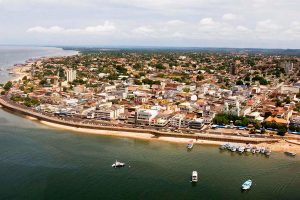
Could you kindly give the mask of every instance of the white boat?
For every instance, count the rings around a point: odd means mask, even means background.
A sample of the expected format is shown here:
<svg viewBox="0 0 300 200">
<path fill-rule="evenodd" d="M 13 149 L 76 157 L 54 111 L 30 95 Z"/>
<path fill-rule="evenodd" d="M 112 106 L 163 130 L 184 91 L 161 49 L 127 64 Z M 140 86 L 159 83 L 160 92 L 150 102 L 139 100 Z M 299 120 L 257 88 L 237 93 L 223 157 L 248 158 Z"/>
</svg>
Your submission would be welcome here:
<svg viewBox="0 0 300 200">
<path fill-rule="evenodd" d="M 256 149 L 256 153 L 260 153 L 260 149 L 259 147 Z"/>
<path fill-rule="evenodd" d="M 272 155 L 271 154 L 271 151 L 268 147 L 265 151 L 265 155 L 268 156 Z"/>
<path fill-rule="evenodd" d="M 193 140 L 192 140 L 188 143 L 187 147 L 188 149 L 192 149 L 193 147 Z"/>
<path fill-rule="evenodd" d="M 193 171 L 192 173 L 191 182 L 198 182 L 198 172 L 197 171 Z"/>
<path fill-rule="evenodd" d="M 288 151 L 284 153 L 287 155 L 292 156 L 296 156 L 296 154 L 297 153 Z"/>
<path fill-rule="evenodd" d="M 124 167 L 125 165 L 125 163 L 120 162 L 116 160 L 117 161 L 113 164 L 112 165 L 113 168 Z"/>
<path fill-rule="evenodd" d="M 234 152 L 236 151 L 236 147 L 232 146 L 234 147 L 231 147 L 231 151 Z"/>
<path fill-rule="evenodd" d="M 245 150 L 247 152 L 251 152 L 251 148 L 250 147 L 246 147 Z"/>
<path fill-rule="evenodd" d="M 252 180 L 249 180 L 245 181 L 242 185 L 242 189 L 245 190 L 249 190 L 251 188 L 252 184 Z"/>
<path fill-rule="evenodd" d="M 226 144 L 224 144 L 220 146 L 219 149 L 224 150 L 227 148 Z"/>
<path fill-rule="evenodd" d="M 254 155 L 256 152 L 256 147 L 253 147 L 251 150 L 251 151 Z"/>
<path fill-rule="evenodd" d="M 239 153 L 243 153 L 245 151 L 245 147 L 241 146 L 238 148 Z"/>
</svg>

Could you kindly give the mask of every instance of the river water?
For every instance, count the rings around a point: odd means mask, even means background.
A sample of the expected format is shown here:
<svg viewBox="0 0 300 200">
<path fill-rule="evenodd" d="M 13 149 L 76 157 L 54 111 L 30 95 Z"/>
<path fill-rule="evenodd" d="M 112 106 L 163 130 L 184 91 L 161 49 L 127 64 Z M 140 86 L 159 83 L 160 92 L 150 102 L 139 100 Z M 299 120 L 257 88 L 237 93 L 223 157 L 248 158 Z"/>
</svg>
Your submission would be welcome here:
<svg viewBox="0 0 300 200">
<path fill-rule="evenodd" d="M 9 75 L 7 69 L 12 67 L 15 64 L 22 64 L 27 60 L 33 58 L 47 57 L 60 56 L 65 56 L 77 54 L 77 52 L 75 51 L 68 50 L 64 50 L 60 48 L 50 47 L 39 47 L 19 46 L 0 46 L 0 83 L 3 83 L 7 81 L 11 78 L 11 75 Z"/>
<path fill-rule="evenodd" d="M 218 147 L 203 145 L 195 145 L 192 151 L 187 151 L 185 145 L 164 142 L 139 140 L 106 136 L 99 136 L 54 129 L 0 109 L 0 199 L 35 199 L 39 200 L 46 199 L 52 200 L 61 199 L 67 200 L 86 199 L 233 199 L 300 199 L 300 159 L 298 155 L 294 158 L 286 156 L 282 153 L 274 153 L 268 158 L 261 155 L 250 155 L 219 151 Z M 246 179 L 252 179 L 254 184 L 249 192 L 241 192 L 240 187 Z M 111 166 L 116 159 L 126 162 L 127 167 L 120 169 L 113 169 Z M 193 186 L 189 181 L 193 170 L 197 170 L 199 174 L 199 182 Z"/>
</svg>

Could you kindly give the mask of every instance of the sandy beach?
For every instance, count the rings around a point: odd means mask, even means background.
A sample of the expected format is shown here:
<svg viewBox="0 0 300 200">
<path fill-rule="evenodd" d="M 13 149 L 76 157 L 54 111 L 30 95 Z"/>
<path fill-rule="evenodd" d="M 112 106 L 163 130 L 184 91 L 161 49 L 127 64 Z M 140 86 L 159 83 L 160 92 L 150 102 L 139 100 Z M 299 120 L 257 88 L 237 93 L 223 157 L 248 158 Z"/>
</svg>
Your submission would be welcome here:
<svg viewBox="0 0 300 200">
<path fill-rule="evenodd" d="M 29 76 L 29 73 L 28 72 L 31 68 L 32 67 L 28 65 L 30 64 L 24 64 L 22 65 L 16 66 L 12 68 L 11 72 L 13 73 L 13 77 L 9 80 L 13 82 L 21 80 L 24 76 Z"/>
<path fill-rule="evenodd" d="M 42 124 L 58 129 L 66 130 L 71 131 L 88 134 L 105 135 L 107 136 L 122 137 L 137 139 L 168 142 L 175 143 L 179 143 L 186 144 L 192 140 L 196 144 L 210 145 L 214 145 L 218 146 L 225 143 L 220 141 L 198 140 L 187 138 L 165 137 L 155 137 L 155 136 L 151 134 L 141 133 L 137 133 L 120 131 L 116 131 L 98 130 L 82 128 L 78 128 L 62 125 L 52 123 L 44 121 L 40 121 Z M 261 143 L 254 146 L 263 147 L 269 147 L 272 151 L 279 152 L 291 151 L 296 153 L 300 153 L 300 145 L 288 143 L 287 141 L 283 140 L 279 142 L 270 144 L 266 143 Z M 242 144 L 240 145 L 246 145 L 244 144 L 240 143 Z"/>
</svg>

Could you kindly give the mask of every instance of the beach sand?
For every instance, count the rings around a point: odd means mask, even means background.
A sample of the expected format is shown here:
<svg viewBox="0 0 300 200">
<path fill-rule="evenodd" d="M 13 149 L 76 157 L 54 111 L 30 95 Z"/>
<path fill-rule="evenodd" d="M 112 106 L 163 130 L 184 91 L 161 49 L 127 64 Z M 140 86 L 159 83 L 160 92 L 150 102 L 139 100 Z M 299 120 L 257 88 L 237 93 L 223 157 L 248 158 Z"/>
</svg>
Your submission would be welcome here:
<svg viewBox="0 0 300 200">
<path fill-rule="evenodd" d="M 155 137 L 154 135 L 150 134 L 142 133 L 138 133 L 119 131 L 115 131 L 99 130 L 82 128 L 78 128 L 62 125 L 52 123 L 44 121 L 40 121 L 42 124 L 59 129 L 66 130 L 83 133 L 90 134 L 103 135 L 121 137 L 131 138 L 138 139 L 146 140 L 161 141 L 175 143 L 181 143 L 186 144 L 190 142 L 192 140 L 195 144 L 214 145 L 218 145 L 218 146 L 225 143 L 226 142 L 219 141 L 201 140 L 197 140 L 189 138 L 164 137 Z M 265 143 L 261 143 L 254 146 L 261 147 L 269 147 L 272 151 L 276 152 L 280 152 L 291 151 L 300 154 L 300 145 L 288 143 L 287 141 L 283 140 L 282 140 L 277 143 L 271 143 L 273 144 Z M 240 145 L 244 145 L 246 144 L 242 144 Z"/>
<path fill-rule="evenodd" d="M 14 76 L 9 80 L 13 82 L 17 81 L 22 80 L 22 78 L 25 76 L 29 76 L 29 73 L 28 72 L 31 68 L 31 66 L 25 64 L 20 66 L 16 66 L 10 71 L 13 72 Z"/>
</svg>

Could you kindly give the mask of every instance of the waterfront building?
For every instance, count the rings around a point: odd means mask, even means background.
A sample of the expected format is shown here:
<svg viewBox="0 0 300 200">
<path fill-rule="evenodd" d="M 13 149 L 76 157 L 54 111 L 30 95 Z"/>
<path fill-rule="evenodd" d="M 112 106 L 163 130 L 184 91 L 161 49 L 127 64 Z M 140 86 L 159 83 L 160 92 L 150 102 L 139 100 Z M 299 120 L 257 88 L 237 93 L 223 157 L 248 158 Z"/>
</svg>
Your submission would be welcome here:
<svg viewBox="0 0 300 200">
<path fill-rule="evenodd" d="M 137 112 L 137 119 L 136 117 L 137 123 L 141 124 L 145 124 L 149 125 L 154 118 L 159 114 L 159 111 L 158 110 L 146 109 L 139 109 Z"/>
</svg>

